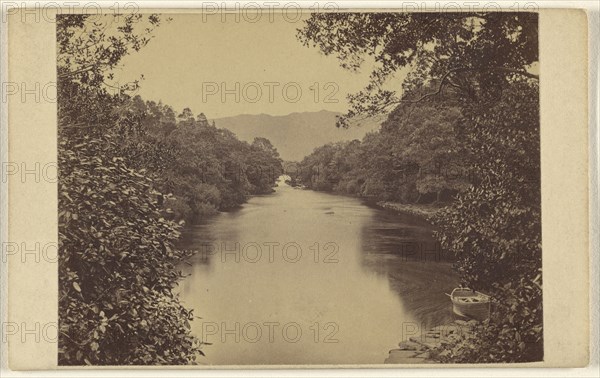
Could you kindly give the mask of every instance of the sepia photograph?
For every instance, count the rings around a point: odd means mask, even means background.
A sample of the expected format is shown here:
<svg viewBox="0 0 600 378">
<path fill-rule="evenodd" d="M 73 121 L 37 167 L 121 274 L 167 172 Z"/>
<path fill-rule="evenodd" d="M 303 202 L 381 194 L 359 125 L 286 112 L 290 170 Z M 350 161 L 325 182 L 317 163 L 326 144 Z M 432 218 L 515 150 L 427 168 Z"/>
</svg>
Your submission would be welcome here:
<svg viewBox="0 0 600 378">
<path fill-rule="evenodd" d="M 197 13 L 59 14 L 56 20 L 56 51 L 58 146 L 58 366 L 292 366 L 520 363 L 544 361 L 544 311 L 542 272 L 538 12 L 414 12 L 289 8 L 224 10 L 213 7 Z"/>
</svg>

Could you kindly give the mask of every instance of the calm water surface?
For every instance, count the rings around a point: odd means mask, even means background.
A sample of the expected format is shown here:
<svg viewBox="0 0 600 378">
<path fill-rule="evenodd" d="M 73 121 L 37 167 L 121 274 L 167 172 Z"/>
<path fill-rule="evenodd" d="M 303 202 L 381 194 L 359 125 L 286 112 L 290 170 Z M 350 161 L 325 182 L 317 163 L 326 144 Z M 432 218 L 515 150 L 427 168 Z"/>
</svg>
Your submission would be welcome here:
<svg viewBox="0 0 600 378">
<path fill-rule="evenodd" d="M 442 256 L 433 239 L 431 226 L 417 218 L 392 213 L 367 206 L 357 199 L 298 189 L 281 184 L 272 195 L 254 197 L 238 211 L 220 214 L 203 224 L 191 227 L 185 233 L 180 247 L 199 251 L 181 270 L 189 276 L 180 283 L 180 295 L 185 305 L 201 318 L 191 322 L 195 336 L 213 344 L 204 346 L 205 357 L 200 363 L 220 365 L 303 364 L 381 364 L 407 332 L 435 325 L 452 318 L 451 305 L 444 292 L 450 292 L 458 281 L 449 264 Z"/>
</svg>

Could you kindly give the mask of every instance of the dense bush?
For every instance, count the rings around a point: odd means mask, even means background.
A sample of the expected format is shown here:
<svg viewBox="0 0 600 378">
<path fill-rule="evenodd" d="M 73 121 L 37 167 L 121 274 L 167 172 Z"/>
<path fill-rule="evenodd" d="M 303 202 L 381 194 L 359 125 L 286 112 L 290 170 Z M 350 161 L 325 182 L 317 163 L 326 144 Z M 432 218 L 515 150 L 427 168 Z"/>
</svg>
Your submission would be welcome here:
<svg viewBox="0 0 600 378">
<path fill-rule="evenodd" d="M 159 178 L 163 191 L 175 194 L 174 218 L 178 220 L 195 221 L 221 210 L 226 210 L 234 208 L 245 202 L 249 195 L 271 193 L 276 180 L 282 172 L 282 162 L 277 151 L 266 138 L 255 138 L 252 144 L 238 140 L 235 134 L 225 129 L 220 129 L 201 118 L 185 117 L 182 112 L 177 123 L 171 132 L 166 132 L 165 142 L 176 150 L 173 161 L 164 178 Z"/>
<path fill-rule="evenodd" d="M 461 349 L 461 353 L 444 354 L 442 360 L 481 362 L 538 361 L 543 357 L 542 333 L 541 222 L 539 121 L 538 90 L 536 84 L 517 82 L 504 92 L 499 101 L 469 108 L 466 112 L 469 130 L 467 146 L 477 158 L 469 168 L 474 179 L 474 185 L 460 196 L 434 220 L 440 231 L 438 235 L 443 247 L 457 256 L 456 266 L 464 285 L 490 293 L 494 299 L 491 323 L 477 332 L 477 337 L 468 342 L 472 349 Z"/>
<path fill-rule="evenodd" d="M 66 365 L 97 364 L 107 365 L 186 364 L 194 360 L 201 344 L 189 334 L 189 324 L 193 314 L 180 305 L 172 290 L 180 278 L 175 266 L 185 255 L 172 246 L 179 236 L 178 225 L 165 219 L 158 204 L 152 181 L 139 172 L 128 167 L 121 158 L 114 155 L 116 144 L 109 135 L 103 138 L 82 137 L 78 140 L 61 141 L 59 152 L 60 175 L 59 180 L 59 297 L 60 319 L 59 363 Z"/>
</svg>

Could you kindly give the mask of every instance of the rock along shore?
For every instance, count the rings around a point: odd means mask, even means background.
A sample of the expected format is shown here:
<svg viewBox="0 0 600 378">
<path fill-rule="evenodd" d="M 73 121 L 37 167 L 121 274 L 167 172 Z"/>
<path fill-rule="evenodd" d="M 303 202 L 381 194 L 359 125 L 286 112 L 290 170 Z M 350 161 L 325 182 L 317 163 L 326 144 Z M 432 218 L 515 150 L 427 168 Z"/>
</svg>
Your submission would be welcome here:
<svg viewBox="0 0 600 378">
<path fill-rule="evenodd" d="M 439 347 L 444 343 L 450 343 L 454 339 L 464 335 L 472 333 L 472 329 L 481 323 L 475 320 L 456 320 L 447 324 L 434 327 L 420 334 L 416 334 L 400 342 L 398 348 L 390 350 L 388 357 L 384 362 L 386 364 L 419 364 L 436 363 L 431 358 L 431 350 Z"/>
<path fill-rule="evenodd" d="M 394 202 L 380 201 L 376 202 L 376 206 L 387 209 L 402 213 L 406 213 L 420 217 L 426 219 L 426 220 L 434 216 L 441 211 L 444 207 L 433 205 L 427 205 L 405 204 Z"/>
</svg>

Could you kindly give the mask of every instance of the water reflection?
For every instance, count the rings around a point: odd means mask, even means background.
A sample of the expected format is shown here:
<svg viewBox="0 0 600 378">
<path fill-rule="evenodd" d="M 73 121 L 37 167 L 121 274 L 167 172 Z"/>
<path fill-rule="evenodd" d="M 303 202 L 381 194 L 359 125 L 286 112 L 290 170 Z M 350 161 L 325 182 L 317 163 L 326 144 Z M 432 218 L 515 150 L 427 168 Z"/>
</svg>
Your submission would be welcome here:
<svg viewBox="0 0 600 378">
<path fill-rule="evenodd" d="M 191 228 L 185 233 L 180 248 L 204 251 L 191 258 L 191 266 L 183 265 L 181 270 L 191 275 L 182 282 L 180 295 L 187 306 L 195 309 L 195 315 L 203 317 L 192 324 L 194 334 L 213 344 L 205 347 L 206 363 L 222 365 L 265 364 L 382 364 L 389 349 L 396 346 L 407 324 L 432 323 L 450 315 L 450 305 L 443 293 L 454 287 L 455 279 L 447 262 L 427 260 L 399 250 L 402 243 L 433 243 L 430 227 L 422 221 L 371 208 L 355 199 L 297 189 L 282 184 L 273 195 L 254 197 L 238 211 L 218 215 L 205 224 Z"/>
<path fill-rule="evenodd" d="M 362 233 L 363 246 L 363 267 L 389 279 L 391 289 L 402 299 L 407 311 L 420 323 L 421 327 L 427 328 L 447 322 L 453 318 L 451 307 L 445 294 L 450 292 L 457 282 L 456 274 L 452 270 L 452 258 L 442 251 L 441 246 L 433 237 L 433 229 L 429 224 L 420 218 L 405 214 L 398 214 L 387 211 L 375 210 L 370 222 L 365 223 Z"/>
</svg>

